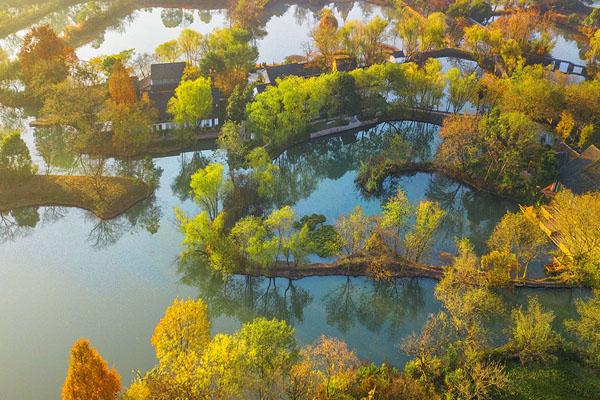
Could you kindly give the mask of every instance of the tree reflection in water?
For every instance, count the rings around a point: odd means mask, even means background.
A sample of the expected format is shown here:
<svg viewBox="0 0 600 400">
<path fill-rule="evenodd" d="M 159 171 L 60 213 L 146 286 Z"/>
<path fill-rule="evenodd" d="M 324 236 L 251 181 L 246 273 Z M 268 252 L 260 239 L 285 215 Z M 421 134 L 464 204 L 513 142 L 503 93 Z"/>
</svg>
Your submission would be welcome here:
<svg viewBox="0 0 600 400">
<path fill-rule="evenodd" d="M 313 300 L 306 289 L 298 286 L 291 280 L 262 278 L 247 276 L 223 276 L 210 270 L 209 266 L 193 256 L 186 256 L 178 259 L 178 271 L 184 284 L 198 288 L 199 294 L 209 307 L 212 319 L 223 315 L 237 318 L 241 323 L 250 321 L 258 316 L 286 320 L 292 324 L 304 322 L 304 309 Z"/>
</svg>

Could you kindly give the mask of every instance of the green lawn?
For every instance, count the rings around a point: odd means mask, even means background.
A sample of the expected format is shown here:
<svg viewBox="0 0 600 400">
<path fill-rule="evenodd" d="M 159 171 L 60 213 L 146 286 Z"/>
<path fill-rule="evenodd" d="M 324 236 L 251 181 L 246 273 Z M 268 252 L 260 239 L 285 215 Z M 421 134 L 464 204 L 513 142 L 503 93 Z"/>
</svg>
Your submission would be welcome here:
<svg viewBox="0 0 600 400">
<path fill-rule="evenodd" d="M 529 366 L 523 367 L 517 363 L 509 365 L 507 372 L 511 381 L 509 393 L 501 399 L 506 400 L 600 400 L 600 371 L 595 371 L 573 360 L 563 360 L 554 365 L 546 366 Z"/>
</svg>

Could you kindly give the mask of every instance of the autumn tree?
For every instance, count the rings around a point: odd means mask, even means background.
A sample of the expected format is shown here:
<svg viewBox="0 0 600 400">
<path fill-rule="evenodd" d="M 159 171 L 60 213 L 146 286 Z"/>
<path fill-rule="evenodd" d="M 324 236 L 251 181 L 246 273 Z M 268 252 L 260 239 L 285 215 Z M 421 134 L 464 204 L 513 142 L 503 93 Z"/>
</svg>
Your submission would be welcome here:
<svg viewBox="0 0 600 400">
<path fill-rule="evenodd" d="M 414 369 L 418 376 L 428 383 L 433 384 L 440 372 L 440 367 L 442 363 L 441 358 L 450 341 L 450 330 L 448 318 L 446 313 L 430 314 L 420 333 L 413 333 L 404 339 L 401 345 L 401 350 L 408 355 L 416 357 L 408 363 L 406 367 L 407 372 Z"/>
<path fill-rule="evenodd" d="M 151 342 L 155 349 L 160 368 L 168 373 L 173 374 L 179 381 L 186 380 L 188 385 L 192 385 L 191 381 L 195 366 L 204 349 L 210 340 L 210 324 L 207 307 L 201 299 L 196 300 L 186 299 L 188 300 L 175 299 L 165 312 L 154 331 Z"/>
<path fill-rule="evenodd" d="M 71 68 L 77 59 L 74 50 L 62 39 L 55 33 L 49 25 L 41 25 L 28 32 L 23 39 L 23 43 L 19 52 L 19 62 L 23 79 L 27 86 L 39 95 L 43 96 L 48 89 L 53 84 L 63 81 L 69 74 Z"/>
<path fill-rule="evenodd" d="M 399 10 L 400 17 L 396 27 L 396 31 L 403 41 L 403 50 L 408 57 L 413 57 L 419 52 L 424 52 L 436 49 L 442 46 L 443 44 L 447 27 L 444 14 L 437 12 L 424 17 L 416 14 L 406 9 Z"/>
<path fill-rule="evenodd" d="M 345 343 L 333 338 L 321 336 L 316 345 L 307 347 L 304 351 L 304 356 L 308 359 L 312 369 L 316 371 L 323 393 L 325 399 L 331 398 L 337 393 L 342 392 L 349 386 L 352 375 L 352 371 L 358 363 L 358 359 L 354 353 L 350 351 Z"/>
<path fill-rule="evenodd" d="M 595 216 L 600 210 L 600 194 L 596 193 L 585 194 L 577 196 L 566 190 L 557 194 L 546 209 L 552 219 L 553 226 L 561 245 L 558 250 L 558 254 L 562 261 L 562 267 L 559 272 L 565 281 L 576 282 L 586 282 L 593 285 L 598 285 L 600 281 L 600 221 Z"/>
<path fill-rule="evenodd" d="M 234 26 L 246 30 L 255 38 L 262 36 L 266 33 L 262 26 L 263 26 L 263 20 L 265 7 L 270 3 L 270 0 L 236 0 L 231 2 L 228 10 L 228 14 Z"/>
<path fill-rule="evenodd" d="M 122 105 L 133 106 L 136 102 L 136 96 L 134 87 L 129 72 L 120 60 L 117 60 L 114 65 L 108 81 L 108 88 L 111 100 L 119 105 L 124 104 Z"/>
<path fill-rule="evenodd" d="M 580 346 L 580 350 L 584 353 L 588 361 L 595 366 L 600 366 L 600 337 L 597 332 L 600 332 L 600 291 L 595 291 L 592 297 L 587 300 L 578 299 L 576 305 L 579 318 L 575 320 L 570 320 L 565 323 L 568 329 L 576 335 Z"/>
<path fill-rule="evenodd" d="M 319 62 L 324 68 L 332 70 L 336 53 L 340 50 L 340 39 L 338 33 L 339 24 L 332 10 L 325 7 L 321 12 L 321 17 L 318 25 L 312 30 L 310 35 L 319 54 Z"/>
<path fill-rule="evenodd" d="M 81 338 L 73 345 L 70 353 L 69 366 L 66 379 L 63 385 L 62 392 L 62 400 L 79 400 L 83 399 L 96 400 L 116 400 L 121 387 L 120 381 L 120 377 L 117 371 L 109 368 L 106 362 L 94 348 L 92 348 L 88 340 Z"/>
<path fill-rule="evenodd" d="M 500 314 L 502 310 L 502 303 L 498 296 L 490 290 L 490 285 L 485 273 L 481 269 L 480 261 L 476 255 L 472 246 L 468 241 L 463 239 L 458 244 L 458 253 L 450 267 L 446 268 L 442 279 L 436 288 L 435 293 L 436 298 L 440 300 L 448 312 L 455 330 L 461 340 L 461 346 L 468 352 L 479 350 L 485 346 L 487 338 L 485 323 L 494 315 Z"/>
<path fill-rule="evenodd" d="M 219 89 L 226 98 L 231 94 L 236 86 L 247 84 L 249 73 L 255 69 L 258 56 L 258 50 L 251 42 L 250 34 L 245 30 L 237 28 L 216 29 L 206 37 L 205 46 L 205 50 L 199 62 L 199 69 L 205 75 L 211 77 L 215 87 Z"/>
<path fill-rule="evenodd" d="M 279 398 L 284 391 L 290 371 L 298 358 L 298 346 L 294 334 L 294 329 L 284 321 L 270 320 L 258 318 L 250 323 L 244 324 L 236 336 L 241 342 L 246 350 L 245 355 L 245 368 L 241 371 L 245 384 L 252 389 L 258 399 L 272 399 Z"/>
<path fill-rule="evenodd" d="M 524 214 L 519 212 L 513 213 L 509 212 L 503 216 L 502 220 L 498 223 L 488 241 L 489 248 L 493 251 L 498 251 L 515 255 L 520 267 L 516 277 L 523 280 L 527 279 L 527 273 L 530 263 L 538 259 L 544 254 L 547 247 L 548 240 L 545 234 L 527 218 Z"/>
<path fill-rule="evenodd" d="M 551 311 L 544 311 L 536 296 L 529 299 L 527 310 L 525 312 L 521 306 L 512 312 L 513 325 L 512 332 L 512 344 L 518 353 L 522 365 L 534 361 L 538 361 L 547 363 L 556 360 L 556 356 L 552 353 L 558 348 L 559 340 L 558 336 L 551 327 L 556 315 Z"/>
</svg>

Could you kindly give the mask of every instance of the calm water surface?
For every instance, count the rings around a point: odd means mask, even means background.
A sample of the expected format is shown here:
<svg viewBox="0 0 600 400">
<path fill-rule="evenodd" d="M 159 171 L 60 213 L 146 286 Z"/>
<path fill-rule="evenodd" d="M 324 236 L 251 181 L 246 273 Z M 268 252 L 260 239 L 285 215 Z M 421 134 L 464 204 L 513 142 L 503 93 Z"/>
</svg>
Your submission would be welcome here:
<svg viewBox="0 0 600 400">
<path fill-rule="evenodd" d="M 119 369 L 126 386 L 135 369 L 147 370 L 156 362 L 148 339 L 166 307 L 177 297 L 202 297 L 210 306 L 214 332 L 231 332 L 258 315 L 286 319 L 295 326 L 300 343 L 308 344 L 323 334 L 343 338 L 361 357 L 402 366 L 406 359 L 397 348 L 403 337 L 420 329 L 428 315 L 440 309 L 433 295 L 435 284 L 429 280 L 402 280 L 389 285 L 360 278 L 310 278 L 295 282 L 237 277 L 227 282 L 216 280 L 198 266 L 178 263 L 181 238 L 172 209 L 179 207 L 190 214 L 198 212 L 198 207 L 186 199 L 186 181 L 199 154 L 187 154 L 153 160 L 162 171 L 156 196 L 113 221 L 101 221 L 83 210 L 48 207 L 4 214 L 0 219 L 0 399 L 36 400 L 58 398 L 66 372 L 69 348 L 78 337 L 87 336 L 109 362 Z M 276 205 L 292 204 L 299 216 L 315 213 L 325 214 L 330 223 L 360 204 L 368 215 L 378 214 L 385 199 L 401 187 L 413 203 L 426 199 L 440 202 L 448 214 L 428 261 L 440 263 L 440 252 L 453 252 L 456 237 L 469 237 L 481 251 L 492 229 L 504 213 L 517 205 L 481 194 L 436 174 L 419 173 L 387 180 L 380 195 L 366 198 L 354 184 L 360 162 L 386 148 L 387 140 L 399 132 L 421 144 L 419 155 L 423 158 L 431 157 L 438 143 L 436 127 L 424 124 L 400 123 L 393 126 L 383 125 L 369 131 L 323 139 L 291 148 L 275 160 L 283 176 L 278 185 Z M 175 38 L 183 28 L 190 27 L 205 33 L 226 25 L 224 12 L 217 10 L 182 18 L 178 24 L 166 18 L 164 9 L 138 10 L 77 51 L 81 59 L 137 47 L 141 51 L 151 51 L 160 43 Z M 281 61 L 287 55 L 301 52 L 316 18 L 313 10 L 292 6 L 272 13 L 266 25 L 267 35 L 258 41 L 261 62 Z M 24 136 L 41 171 L 82 173 L 76 158 L 66 152 L 58 134 L 44 136 L 25 128 Z M 505 293 L 508 303 L 523 303 L 532 293 L 540 296 L 543 303 L 557 312 L 560 321 L 573 313 L 573 300 L 582 294 L 577 291 L 520 291 Z M 340 19 L 365 19 L 384 14 L 384 10 L 359 3 L 335 8 Z M 51 22 L 57 26 L 69 24 L 68 12 L 54 15 Z M 556 47 L 569 54 L 563 58 L 575 57 L 568 41 Z M 18 45 L 19 34 L 3 40 L 1 46 Z M 123 169 L 120 163 L 111 160 L 111 172 Z M 223 158 L 209 149 L 200 156 Z"/>
<path fill-rule="evenodd" d="M 157 159 L 154 163 L 163 170 L 155 199 L 135 208 L 115 221 L 103 222 L 83 211 L 75 209 L 43 208 L 20 215 L 4 215 L 0 248 L 0 314 L 0 384 L 2 399 L 36 399 L 57 398 L 66 372 L 69 347 L 80 336 L 88 337 L 108 361 L 118 368 L 127 385 L 135 369 L 147 370 L 156 362 L 149 341 L 153 329 L 166 308 L 175 297 L 202 297 L 210 306 L 214 332 L 231 332 L 257 315 L 286 319 L 296 327 L 298 338 L 302 344 L 310 343 L 323 334 L 343 338 L 362 357 L 378 362 L 387 361 L 400 366 L 407 360 L 397 348 L 403 337 L 420 328 L 429 314 L 438 311 L 439 305 L 433 296 L 434 282 L 427 280 L 402 280 L 392 284 L 377 283 L 363 278 L 310 278 L 295 282 L 238 277 L 228 282 L 211 279 L 209 273 L 194 265 L 180 265 L 177 261 L 181 238 L 172 209 L 177 206 L 192 214 L 199 210 L 193 203 L 179 198 L 182 166 L 194 159 L 192 153 L 180 156 Z M 279 200 L 293 204 L 298 214 L 323 213 L 331 221 L 361 204 L 370 215 L 379 212 L 382 200 L 401 186 L 413 202 L 427 198 L 441 202 L 449 214 L 430 259 L 440 251 L 453 251 L 454 237 L 467 236 L 481 245 L 496 222 L 506 210 L 514 208 L 512 204 L 479 194 L 437 175 L 417 174 L 387 181 L 381 196 L 366 199 L 353 183 L 360 161 L 381 150 L 389 137 L 399 131 L 414 138 L 425 136 L 431 140 L 431 146 L 424 146 L 422 156 L 427 157 L 435 148 L 437 128 L 425 124 L 403 123 L 391 127 L 385 124 L 370 131 L 324 139 L 292 148 L 276 160 L 286 178 L 279 185 Z M 538 292 L 561 316 L 572 314 L 574 291 Z M 522 302 L 529 292 L 508 293 L 511 302 Z M 29 143 L 35 142 L 29 129 L 25 136 Z M 211 150 L 202 154 L 211 157 Z"/>
</svg>

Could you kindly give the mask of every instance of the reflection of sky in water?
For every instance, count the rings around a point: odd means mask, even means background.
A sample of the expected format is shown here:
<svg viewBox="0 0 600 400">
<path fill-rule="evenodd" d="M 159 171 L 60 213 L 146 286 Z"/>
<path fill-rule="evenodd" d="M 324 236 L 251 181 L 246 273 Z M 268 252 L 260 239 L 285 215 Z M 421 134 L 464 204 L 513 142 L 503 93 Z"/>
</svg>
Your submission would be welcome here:
<svg viewBox="0 0 600 400">
<path fill-rule="evenodd" d="M 192 23 L 184 23 L 174 28 L 165 27 L 161 18 L 161 9 L 156 8 L 149 11 L 141 10 L 135 12 L 131 22 L 127 22 L 123 28 L 118 30 L 109 30 L 105 33 L 103 42 L 97 48 L 91 44 L 84 46 L 78 50 L 78 56 L 84 60 L 98 55 L 115 53 L 127 49 L 134 48 L 141 52 L 153 52 L 158 45 L 169 40 L 176 39 L 180 31 L 187 27 L 206 34 L 217 28 L 222 28 L 228 25 L 226 11 L 212 11 L 210 23 L 205 23 L 200 20 L 197 14 L 194 14 Z M 265 30 L 269 33 L 257 42 L 260 54 L 258 62 L 282 62 L 286 56 L 304 53 L 304 43 L 309 40 L 309 32 L 317 22 L 311 11 L 300 9 L 296 6 L 292 6 L 280 16 L 273 16 L 266 25 Z M 365 12 L 357 2 L 348 14 L 347 19 L 369 19 L 376 15 L 381 15 L 380 9 L 374 6 L 372 12 Z M 342 19 L 338 11 L 337 15 L 341 23 Z"/>
</svg>

